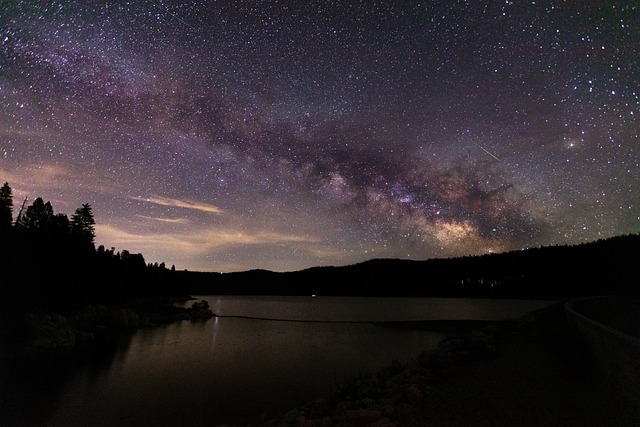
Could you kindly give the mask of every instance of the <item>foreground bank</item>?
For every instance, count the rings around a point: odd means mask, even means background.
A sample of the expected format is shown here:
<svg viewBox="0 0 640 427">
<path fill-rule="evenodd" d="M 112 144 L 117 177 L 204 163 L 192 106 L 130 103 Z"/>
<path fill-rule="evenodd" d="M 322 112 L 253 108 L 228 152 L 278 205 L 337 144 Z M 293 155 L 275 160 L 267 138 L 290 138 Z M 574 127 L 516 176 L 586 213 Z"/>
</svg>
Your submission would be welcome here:
<svg viewBox="0 0 640 427">
<path fill-rule="evenodd" d="M 530 314 L 520 319 L 482 328 L 469 333 L 453 335 L 443 341 L 437 349 L 422 353 L 409 363 L 393 365 L 345 384 L 335 392 L 284 413 L 276 419 L 256 421 L 255 425 L 284 426 L 558 426 L 640 426 L 640 412 L 634 402 L 623 400 L 601 370 L 587 347 L 567 322 L 563 305 L 559 303 Z"/>
</svg>

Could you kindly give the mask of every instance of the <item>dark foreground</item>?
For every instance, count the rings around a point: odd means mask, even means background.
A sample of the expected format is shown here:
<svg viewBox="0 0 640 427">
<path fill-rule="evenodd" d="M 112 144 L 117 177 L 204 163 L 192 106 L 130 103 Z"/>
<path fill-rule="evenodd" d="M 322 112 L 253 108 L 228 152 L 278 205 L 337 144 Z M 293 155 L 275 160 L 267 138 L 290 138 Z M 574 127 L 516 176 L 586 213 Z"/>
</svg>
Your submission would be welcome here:
<svg viewBox="0 0 640 427">
<path fill-rule="evenodd" d="M 469 333 L 452 335 L 435 350 L 421 354 L 407 365 L 392 366 L 344 385 L 335 393 L 294 409 L 277 419 L 257 421 L 255 425 L 288 426 L 492 426 L 640 426 L 640 402 L 623 401 L 602 373 L 586 346 L 575 334 L 567 322 L 562 304 L 558 303 L 516 321 L 486 326 Z"/>
</svg>

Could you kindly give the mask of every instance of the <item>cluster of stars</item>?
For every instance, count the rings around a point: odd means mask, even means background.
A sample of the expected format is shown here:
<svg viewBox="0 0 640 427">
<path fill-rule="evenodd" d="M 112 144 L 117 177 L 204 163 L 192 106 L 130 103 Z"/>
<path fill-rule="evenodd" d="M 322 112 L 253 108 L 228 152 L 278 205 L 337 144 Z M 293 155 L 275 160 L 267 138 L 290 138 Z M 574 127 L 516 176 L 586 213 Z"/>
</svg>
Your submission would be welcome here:
<svg viewBox="0 0 640 427">
<path fill-rule="evenodd" d="M 345 265 L 376 257 L 424 259 L 505 251 L 550 244 L 571 244 L 640 231 L 640 133 L 639 6 L 621 0 L 582 6 L 553 1 L 505 2 L 280 2 L 232 1 L 210 2 L 4 2 L 0 11 L 0 178 L 12 186 L 16 199 L 41 197 L 51 201 L 55 211 L 69 213 L 85 202 L 94 206 L 98 244 L 142 253 L 146 259 L 198 271 L 231 271 L 261 268 L 282 271 L 322 265 Z"/>
</svg>

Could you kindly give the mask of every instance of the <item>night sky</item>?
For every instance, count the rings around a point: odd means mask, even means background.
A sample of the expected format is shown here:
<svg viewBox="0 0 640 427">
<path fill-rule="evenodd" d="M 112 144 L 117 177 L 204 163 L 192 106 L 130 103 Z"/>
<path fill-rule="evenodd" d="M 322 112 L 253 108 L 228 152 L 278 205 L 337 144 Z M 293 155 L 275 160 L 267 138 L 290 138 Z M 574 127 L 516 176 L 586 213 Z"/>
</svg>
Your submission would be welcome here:
<svg viewBox="0 0 640 427">
<path fill-rule="evenodd" d="M 96 222 L 96 245 L 143 254 L 145 260 L 196 271 L 234 271 L 262 268 L 281 272 L 323 265 L 347 265 L 374 258 L 428 259 L 509 251 L 556 244 L 575 244 L 640 231 L 640 3 L 635 1 L 232 1 L 0 1 L 0 180 L 14 190 L 14 219 L 25 197 L 50 201 L 55 212 L 70 215 L 85 202 L 91 204 Z"/>
</svg>

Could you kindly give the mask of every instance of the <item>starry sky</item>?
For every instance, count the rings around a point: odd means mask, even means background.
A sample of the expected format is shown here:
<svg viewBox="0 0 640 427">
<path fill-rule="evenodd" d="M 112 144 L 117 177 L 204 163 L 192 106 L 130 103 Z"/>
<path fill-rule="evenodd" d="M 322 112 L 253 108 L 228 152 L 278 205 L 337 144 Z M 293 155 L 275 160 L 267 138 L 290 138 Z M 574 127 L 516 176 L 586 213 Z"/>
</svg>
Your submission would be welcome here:
<svg viewBox="0 0 640 427">
<path fill-rule="evenodd" d="M 557 244 L 576 244 L 640 231 L 640 3 L 633 1 L 242 1 L 5 1 L 0 1 L 0 181 L 10 183 L 14 198 L 14 219 L 25 197 L 29 206 L 37 196 L 51 202 L 55 213 L 71 214 L 84 203 L 91 204 L 96 222 L 96 245 L 143 254 L 145 260 L 194 271 L 295 270 L 324 265 L 344 266 L 374 258 L 428 259 L 500 252 Z"/>
</svg>

